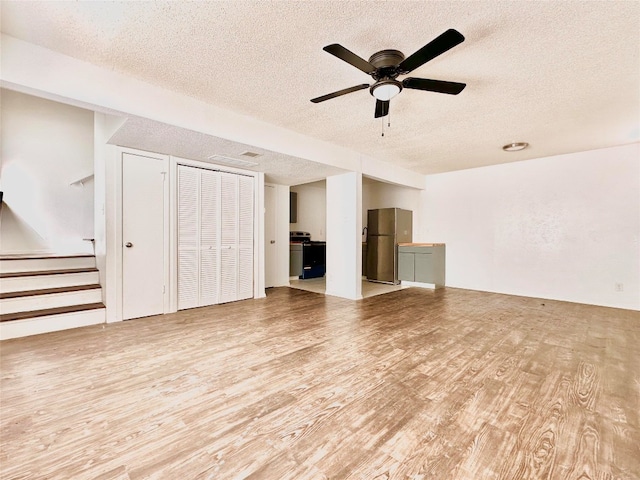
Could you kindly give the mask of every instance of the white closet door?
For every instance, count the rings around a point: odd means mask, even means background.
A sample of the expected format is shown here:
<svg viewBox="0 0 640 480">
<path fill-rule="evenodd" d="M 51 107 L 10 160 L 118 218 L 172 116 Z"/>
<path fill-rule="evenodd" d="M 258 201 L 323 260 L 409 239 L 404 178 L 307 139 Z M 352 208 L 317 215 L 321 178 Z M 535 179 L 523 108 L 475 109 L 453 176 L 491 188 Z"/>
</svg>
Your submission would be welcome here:
<svg viewBox="0 0 640 480">
<path fill-rule="evenodd" d="M 221 274 L 220 277 L 220 303 L 238 300 L 238 294 L 238 180 L 239 176 L 225 173 L 220 173 L 221 189 L 221 224 L 220 263 Z"/>
<path fill-rule="evenodd" d="M 238 261 L 238 299 L 245 299 L 253 297 L 253 274 L 254 270 L 253 261 L 253 248 L 254 234 L 253 230 L 254 220 L 254 201 L 253 178 L 242 176 L 238 178 L 239 195 L 238 193 L 238 246 L 239 250 Z"/>
<path fill-rule="evenodd" d="M 178 309 L 183 309 L 228 302 L 253 297 L 253 240 L 254 206 L 253 178 L 238 175 L 182 166 L 178 166 Z"/>
<path fill-rule="evenodd" d="M 199 199 L 199 183 L 200 175 L 197 169 L 182 166 L 178 166 L 178 173 L 178 305 L 178 309 L 192 308 L 199 306 L 199 236 L 198 221 Z"/>
<path fill-rule="evenodd" d="M 200 297 L 199 302 L 200 306 L 210 305 L 219 303 L 219 254 L 220 228 L 219 224 L 220 214 L 220 177 L 217 172 L 202 170 L 200 173 L 201 177 L 200 186 L 200 217 L 199 228 L 200 248 L 199 291 Z"/>
</svg>

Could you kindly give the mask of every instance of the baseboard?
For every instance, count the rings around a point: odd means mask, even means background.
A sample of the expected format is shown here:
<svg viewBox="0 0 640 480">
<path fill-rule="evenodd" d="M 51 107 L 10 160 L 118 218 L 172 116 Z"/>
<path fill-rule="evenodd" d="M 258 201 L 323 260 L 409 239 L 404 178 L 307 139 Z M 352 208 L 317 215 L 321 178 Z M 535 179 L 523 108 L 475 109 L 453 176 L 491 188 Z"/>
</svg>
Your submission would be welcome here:
<svg viewBox="0 0 640 480">
<path fill-rule="evenodd" d="M 434 289 L 441 288 L 445 287 L 443 285 L 439 285 L 428 283 L 414 282 L 402 280 L 401 285 L 404 287 L 413 287 L 429 289 Z"/>
</svg>

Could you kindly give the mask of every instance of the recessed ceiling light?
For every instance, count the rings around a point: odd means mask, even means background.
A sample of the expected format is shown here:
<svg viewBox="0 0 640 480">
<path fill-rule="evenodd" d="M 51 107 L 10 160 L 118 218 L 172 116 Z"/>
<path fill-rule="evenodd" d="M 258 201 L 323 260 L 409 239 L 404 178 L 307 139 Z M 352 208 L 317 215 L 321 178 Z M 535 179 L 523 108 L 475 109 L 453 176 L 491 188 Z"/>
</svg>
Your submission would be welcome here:
<svg viewBox="0 0 640 480">
<path fill-rule="evenodd" d="M 511 152 L 519 151 L 524 149 L 528 147 L 530 145 L 526 142 L 514 142 L 503 146 L 502 148 L 504 151 Z"/>
</svg>

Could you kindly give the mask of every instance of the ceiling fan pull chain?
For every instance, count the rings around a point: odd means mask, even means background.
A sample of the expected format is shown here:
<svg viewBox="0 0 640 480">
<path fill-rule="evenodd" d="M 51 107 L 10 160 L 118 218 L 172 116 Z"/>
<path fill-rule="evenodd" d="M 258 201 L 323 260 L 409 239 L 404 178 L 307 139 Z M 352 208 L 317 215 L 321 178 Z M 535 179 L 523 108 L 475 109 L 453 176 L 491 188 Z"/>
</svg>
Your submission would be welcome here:
<svg viewBox="0 0 640 480">
<path fill-rule="evenodd" d="M 389 109 L 388 118 L 388 125 L 387 125 L 390 129 L 390 111 Z"/>
<path fill-rule="evenodd" d="M 384 137 L 384 117 L 381 118 L 382 122 L 382 132 L 381 136 Z"/>
</svg>

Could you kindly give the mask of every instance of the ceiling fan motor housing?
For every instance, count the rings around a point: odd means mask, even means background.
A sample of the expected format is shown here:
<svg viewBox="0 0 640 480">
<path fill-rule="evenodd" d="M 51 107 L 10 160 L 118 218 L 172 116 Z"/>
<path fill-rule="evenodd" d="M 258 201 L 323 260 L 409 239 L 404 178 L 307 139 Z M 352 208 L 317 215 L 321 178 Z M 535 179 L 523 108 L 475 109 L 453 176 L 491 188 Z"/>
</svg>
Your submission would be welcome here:
<svg viewBox="0 0 640 480">
<path fill-rule="evenodd" d="M 377 69 L 370 74 L 376 81 L 370 88 L 370 94 L 378 99 L 379 95 L 374 94 L 374 90 L 385 85 L 394 85 L 397 90 L 393 95 L 399 93 L 402 89 L 402 84 L 396 79 L 401 72 L 397 67 L 405 58 L 402 52 L 392 49 L 375 52 L 369 59 L 369 63 Z M 381 97 L 385 100 L 388 98 Z"/>
<path fill-rule="evenodd" d="M 387 50 L 383 50 L 373 54 L 369 59 L 369 63 L 377 68 L 371 75 L 375 80 L 388 79 L 394 79 L 401 73 L 397 67 L 405 58 L 401 51 L 391 49 Z"/>
</svg>

